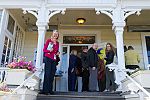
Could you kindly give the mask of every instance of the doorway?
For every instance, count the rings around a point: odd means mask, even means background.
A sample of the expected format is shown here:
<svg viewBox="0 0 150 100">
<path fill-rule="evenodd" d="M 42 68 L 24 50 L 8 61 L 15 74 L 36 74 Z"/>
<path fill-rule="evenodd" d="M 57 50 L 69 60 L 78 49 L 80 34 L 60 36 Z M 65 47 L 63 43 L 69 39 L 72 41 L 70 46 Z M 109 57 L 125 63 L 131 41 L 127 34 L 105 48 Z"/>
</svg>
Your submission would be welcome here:
<svg viewBox="0 0 150 100">
<path fill-rule="evenodd" d="M 81 53 L 82 52 L 82 48 L 83 46 L 87 46 L 88 48 L 92 45 L 86 44 L 79 44 L 81 45 L 76 44 L 66 45 L 68 44 L 64 45 L 63 44 L 61 51 L 61 56 L 60 69 L 62 72 L 62 76 L 59 81 L 57 81 L 59 84 L 60 85 L 56 87 L 60 87 L 56 89 L 59 89 L 55 91 L 69 92 L 68 91 L 68 73 L 69 61 L 69 57 L 72 50 L 77 50 L 78 53 Z"/>
</svg>

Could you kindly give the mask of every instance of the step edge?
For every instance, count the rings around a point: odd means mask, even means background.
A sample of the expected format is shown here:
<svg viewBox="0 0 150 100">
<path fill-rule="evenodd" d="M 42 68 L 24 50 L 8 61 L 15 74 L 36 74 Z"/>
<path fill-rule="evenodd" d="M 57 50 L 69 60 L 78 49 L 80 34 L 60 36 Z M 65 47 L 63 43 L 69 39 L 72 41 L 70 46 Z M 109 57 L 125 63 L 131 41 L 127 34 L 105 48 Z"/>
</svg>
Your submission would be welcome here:
<svg viewBox="0 0 150 100">
<path fill-rule="evenodd" d="M 109 97 L 114 98 L 125 98 L 122 96 L 79 96 L 75 95 L 77 96 L 69 95 L 39 95 L 36 97 L 60 97 L 58 98 L 62 97 L 75 98 L 111 98 Z"/>
</svg>

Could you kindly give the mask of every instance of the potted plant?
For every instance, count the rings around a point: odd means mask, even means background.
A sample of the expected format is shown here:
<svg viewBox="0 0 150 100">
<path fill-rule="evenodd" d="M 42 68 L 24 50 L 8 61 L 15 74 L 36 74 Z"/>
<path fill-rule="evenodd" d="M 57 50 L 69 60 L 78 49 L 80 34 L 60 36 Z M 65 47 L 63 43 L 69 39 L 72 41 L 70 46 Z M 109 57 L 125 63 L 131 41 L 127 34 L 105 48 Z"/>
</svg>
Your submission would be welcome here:
<svg viewBox="0 0 150 100">
<path fill-rule="evenodd" d="M 14 60 L 6 66 L 11 69 L 7 71 L 6 79 L 6 83 L 9 85 L 19 85 L 28 77 L 35 71 L 35 67 L 31 61 L 26 61 L 26 57 L 19 56 L 19 57 L 14 59 Z"/>
</svg>

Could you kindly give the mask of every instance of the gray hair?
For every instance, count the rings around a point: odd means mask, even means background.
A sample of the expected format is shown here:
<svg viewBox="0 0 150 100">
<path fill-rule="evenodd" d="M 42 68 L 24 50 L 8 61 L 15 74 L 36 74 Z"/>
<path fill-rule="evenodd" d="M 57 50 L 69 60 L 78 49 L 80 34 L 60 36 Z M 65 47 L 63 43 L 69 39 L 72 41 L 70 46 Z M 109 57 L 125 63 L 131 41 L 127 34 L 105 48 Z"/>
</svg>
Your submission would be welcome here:
<svg viewBox="0 0 150 100">
<path fill-rule="evenodd" d="M 71 54 L 76 55 L 77 55 L 77 50 L 73 50 L 72 49 Z"/>
<path fill-rule="evenodd" d="M 58 30 L 53 30 L 53 33 L 58 33 Z"/>
</svg>

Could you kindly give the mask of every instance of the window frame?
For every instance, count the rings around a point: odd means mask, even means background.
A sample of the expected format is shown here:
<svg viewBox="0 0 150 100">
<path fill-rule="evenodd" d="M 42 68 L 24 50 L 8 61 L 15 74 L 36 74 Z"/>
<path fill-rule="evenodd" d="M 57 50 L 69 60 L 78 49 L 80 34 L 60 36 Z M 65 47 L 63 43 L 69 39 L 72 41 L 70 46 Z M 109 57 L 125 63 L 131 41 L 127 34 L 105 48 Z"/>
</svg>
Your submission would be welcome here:
<svg viewBox="0 0 150 100">
<path fill-rule="evenodd" d="M 147 49 L 146 45 L 146 41 L 145 37 L 148 36 L 150 36 L 150 32 L 144 33 L 146 32 L 141 32 L 142 46 L 144 59 L 144 65 L 145 69 L 149 69 L 150 65 L 148 59 Z M 145 53 L 145 51 L 146 51 L 146 52 Z"/>
<path fill-rule="evenodd" d="M 6 21 L 6 27 L 4 27 L 4 35 L 3 40 L 5 41 L 5 37 L 6 37 L 10 40 L 8 41 L 11 41 L 10 52 L 9 51 L 8 63 L 10 63 L 13 59 L 13 52 L 15 48 L 14 48 L 16 37 L 17 39 L 16 34 L 17 34 L 16 29 L 18 25 L 18 29 L 19 28 L 21 33 L 23 34 L 21 40 L 22 38 L 21 43 L 19 42 L 18 46 L 19 44 L 19 48 L 17 45 L 17 49 L 19 49 L 15 52 L 19 52 L 17 51 L 20 50 L 19 53 L 20 57 L 22 55 L 24 43 L 25 36 L 25 32 L 22 28 L 17 22 L 18 21 L 14 18 L 13 14 L 12 16 L 10 12 L 9 12 L 7 13 L 6 14 L 6 18 L 7 16 Z M 11 16 L 15 22 L 14 27 L 13 33 L 9 32 L 10 31 L 6 28 L 8 27 L 9 16 Z M 3 56 L 4 54 L 3 55 L 4 46 L 5 42 L 4 43 L 3 41 L 2 53 L 1 57 L 4 57 Z M 5 52 L 5 56 L 4 65 L 6 62 L 5 63 L 6 59 L 7 52 Z M 0 59 L 1 62 L 0 63 L 2 66 L 2 60 L 3 58 Z M 3 66 L 4 68 L 5 66 L 6 65 Z M 7 50 L 7 47 L 6 48 Z"/>
<path fill-rule="evenodd" d="M 16 21 L 15 20 L 12 16 L 11 14 L 8 14 L 7 27 L 8 28 L 6 28 L 9 33 L 13 35 L 14 34 Z M 10 27 L 8 26 L 10 25 L 9 22 L 10 18 L 11 18 L 13 22 L 13 26 L 12 29 L 9 30 Z M 11 23 L 12 23 L 12 22 L 11 21 Z M 12 31 L 12 32 L 11 33 L 11 31 Z"/>
<path fill-rule="evenodd" d="M 15 57 L 19 57 L 17 56 L 22 55 L 23 46 L 24 38 L 24 33 L 22 29 L 21 28 L 21 27 L 17 26 L 19 25 L 16 25 L 15 30 L 15 36 L 14 41 L 12 54 L 12 58 Z"/>
<path fill-rule="evenodd" d="M 0 9 L 0 24 L 1 22 L 3 11 L 3 9 Z"/>
<path fill-rule="evenodd" d="M 4 46 L 6 46 L 6 50 L 5 52 L 6 53 L 2 52 L 2 56 L 1 54 L 2 58 L 1 61 L 1 65 L 4 65 L 4 67 L 6 63 L 9 63 L 11 55 L 12 45 L 12 41 L 6 34 L 4 38 L 5 38 L 4 41 L 3 48 L 3 52 L 4 50 Z M 3 56 L 4 55 L 5 56 L 4 61 L 4 63 L 2 63 Z M 9 46 L 10 40 L 11 41 L 10 48 Z M 8 54 L 8 50 L 10 50 L 9 52 L 9 56 Z M 7 42 L 5 42 L 6 39 L 7 37 Z M 8 57 L 8 62 L 7 60 Z"/>
</svg>

